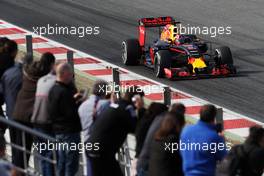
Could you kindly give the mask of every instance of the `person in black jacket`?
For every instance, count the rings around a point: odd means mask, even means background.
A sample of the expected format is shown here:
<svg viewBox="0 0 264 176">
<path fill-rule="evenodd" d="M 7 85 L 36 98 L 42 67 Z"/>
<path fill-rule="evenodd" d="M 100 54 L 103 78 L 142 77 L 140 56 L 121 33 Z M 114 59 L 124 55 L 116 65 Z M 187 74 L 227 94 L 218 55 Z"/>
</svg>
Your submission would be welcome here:
<svg viewBox="0 0 264 176">
<path fill-rule="evenodd" d="M 135 129 L 137 120 L 135 108 L 132 101 L 133 97 L 138 94 L 143 96 L 143 92 L 134 86 L 129 87 L 124 96 L 124 97 L 115 104 L 111 104 L 109 109 L 105 110 L 97 119 L 94 123 L 93 127 L 91 131 L 91 135 L 88 142 L 93 144 L 98 143 L 100 149 L 96 150 L 87 151 L 87 154 L 91 162 L 93 174 L 93 176 L 107 176 L 105 175 L 121 176 L 123 175 L 119 165 L 115 158 L 115 154 L 119 151 L 126 138 L 128 133 L 133 133 Z"/>
<path fill-rule="evenodd" d="M 152 144 L 150 153 L 149 170 L 148 175 L 151 176 L 183 176 L 182 165 L 182 158 L 181 158 L 179 150 L 175 147 L 175 151 L 174 149 L 173 151 L 171 146 L 177 146 L 179 143 L 179 139 L 181 131 L 185 124 L 185 120 L 183 114 L 170 112 L 165 115 L 165 116 L 158 131 L 155 133 L 154 138 L 152 141 Z M 169 146 L 171 147 L 166 147 Z"/>
<path fill-rule="evenodd" d="M 81 126 L 80 119 L 78 113 L 78 106 L 77 99 L 78 95 L 77 90 L 73 82 L 73 71 L 70 65 L 66 63 L 62 63 L 57 66 L 56 71 L 56 80 L 55 84 L 51 89 L 48 96 L 48 112 L 51 120 L 52 128 L 53 132 L 55 133 L 55 137 L 58 141 L 60 146 L 64 145 L 65 146 L 58 149 L 57 168 L 57 174 L 61 176 L 74 176 L 78 172 L 79 162 L 79 152 L 77 148 L 72 149 L 71 145 L 77 147 L 80 142 L 80 136 Z"/>
<path fill-rule="evenodd" d="M 247 153 L 249 153 L 248 156 L 248 163 L 247 168 L 249 168 L 248 171 L 249 172 L 251 176 L 260 176 L 263 174 L 264 168 L 264 128 L 259 126 L 254 126 L 250 128 L 250 130 L 249 135 L 244 144 L 244 148 Z"/>
<path fill-rule="evenodd" d="M 259 126 L 254 126 L 249 129 L 249 135 L 243 144 L 241 144 L 233 146 L 231 150 L 227 156 L 225 161 L 227 161 L 220 164 L 216 173 L 217 176 L 224 175 L 232 175 L 232 176 L 237 174 L 241 176 L 262 176 L 264 172 L 264 128 Z"/>
</svg>

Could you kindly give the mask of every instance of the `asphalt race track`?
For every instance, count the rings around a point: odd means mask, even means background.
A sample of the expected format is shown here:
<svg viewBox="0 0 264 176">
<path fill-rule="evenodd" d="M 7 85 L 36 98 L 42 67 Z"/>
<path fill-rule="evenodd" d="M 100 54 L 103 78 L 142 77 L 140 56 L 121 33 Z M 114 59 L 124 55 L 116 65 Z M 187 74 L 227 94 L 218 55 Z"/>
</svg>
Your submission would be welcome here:
<svg viewBox="0 0 264 176">
<path fill-rule="evenodd" d="M 128 69 L 189 93 L 224 107 L 254 118 L 263 122 L 264 118 L 264 39 L 263 31 L 264 20 L 264 1 L 260 0 L 186 0 L 182 1 L 178 0 L 100 0 L 47 0 L 43 1 L 35 0 L 0 0 L 0 18 L 14 24 L 27 29 L 33 31 L 32 27 L 58 24 L 64 26 L 100 26 L 100 35 L 81 38 L 73 35 L 68 36 L 54 35 L 45 36 L 57 41 L 101 58 L 115 64 L 122 66 L 120 54 L 120 45 L 122 40 L 137 36 L 137 19 L 142 17 L 157 16 L 165 16 L 170 15 L 186 24 L 197 26 L 231 26 L 232 34 L 213 38 L 206 36 L 201 37 L 221 45 L 226 45 L 230 46 L 233 53 L 235 64 L 238 69 L 238 77 L 229 78 L 176 81 L 155 78 L 152 71 L 142 66 L 128 67 Z"/>
</svg>

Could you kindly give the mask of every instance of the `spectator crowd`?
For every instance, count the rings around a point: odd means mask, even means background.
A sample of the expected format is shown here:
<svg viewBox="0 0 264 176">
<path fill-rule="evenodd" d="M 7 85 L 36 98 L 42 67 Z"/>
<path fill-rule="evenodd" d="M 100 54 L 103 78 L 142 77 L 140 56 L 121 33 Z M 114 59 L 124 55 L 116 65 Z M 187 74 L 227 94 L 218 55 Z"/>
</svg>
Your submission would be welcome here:
<svg viewBox="0 0 264 176">
<path fill-rule="evenodd" d="M 34 60 L 32 54 L 17 58 L 18 50 L 17 43 L 7 38 L 0 38 L 0 113 L 1 117 L 17 123 L 54 138 L 59 143 L 78 146 L 81 142 L 81 133 L 82 131 L 84 145 L 92 146 L 85 151 L 88 176 L 123 176 L 124 173 L 116 156 L 129 134 L 134 134 L 136 139 L 135 158 L 132 163 L 131 172 L 133 176 L 261 176 L 264 168 L 264 129 L 258 125 L 250 128 L 249 135 L 243 144 L 231 146 L 225 139 L 222 125 L 216 123 L 217 110 L 215 106 L 210 104 L 204 105 L 200 111 L 200 118 L 196 124 L 187 124 L 185 120 L 185 106 L 179 102 L 169 107 L 162 103 L 153 102 L 147 107 L 144 102 L 144 93 L 138 86 L 131 86 L 124 92 L 107 92 L 109 83 L 102 80 L 95 81 L 90 95 L 88 96 L 86 91 L 77 89 L 74 80 L 74 71 L 69 63 L 57 62 L 53 54 L 48 52 L 43 54 L 39 60 Z M 34 143 L 48 144 L 48 140 L 27 133 L 23 138 L 21 130 L 10 127 L 0 122 L 0 176 L 7 176 L 28 175 L 27 170 L 30 154 L 26 154 L 17 148 L 12 147 L 12 154 L 11 163 L 6 160 L 6 145 L 4 137 L 5 132 L 8 127 L 11 142 L 16 145 L 25 147 L 30 152 Z M 55 166 L 46 159 L 54 159 L 53 150 L 46 149 L 38 152 L 41 157 L 37 159 L 42 176 L 74 176 L 78 174 L 80 153 L 78 149 L 60 148 L 56 151 L 57 162 Z M 5 112 L 1 107 L 5 104 Z"/>
</svg>

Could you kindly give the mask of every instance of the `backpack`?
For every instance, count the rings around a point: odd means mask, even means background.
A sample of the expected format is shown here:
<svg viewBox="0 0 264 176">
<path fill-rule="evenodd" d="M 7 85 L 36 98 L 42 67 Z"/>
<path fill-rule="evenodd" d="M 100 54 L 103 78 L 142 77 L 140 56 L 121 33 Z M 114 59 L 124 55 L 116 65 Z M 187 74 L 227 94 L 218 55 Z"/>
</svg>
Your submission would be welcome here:
<svg viewBox="0 0 264 176">
<path fill-rule="evenodd" d="M 246 151 L 244 145 L 237 145 L 233 147 L 228 155 L 224 158 L 222 162 L 220 162 L 217 166 L 216 172 L 216 176 L 250 176 L 250 169 L 248 163 L 249 154 L 251 153 L 252 149 Z"/>
</svg>

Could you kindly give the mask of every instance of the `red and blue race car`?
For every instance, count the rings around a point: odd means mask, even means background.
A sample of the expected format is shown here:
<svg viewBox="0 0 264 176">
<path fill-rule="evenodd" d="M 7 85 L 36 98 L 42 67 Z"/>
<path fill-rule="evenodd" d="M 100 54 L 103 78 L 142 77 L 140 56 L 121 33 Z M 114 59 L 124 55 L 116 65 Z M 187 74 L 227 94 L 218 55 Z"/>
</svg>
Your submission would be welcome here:
<svg viewBox="0 0 264 176">
<path fill-rule="evenodd" d="M 156 77 L 166 77 L 171 79 L 178 78 L 192 78 L 214 76 L 228 76 L 236 74 L 236 68 L 234 67 L 232 55 L 230 48 L 226 46 L 222 46 L 214 49 L 212 49 L 212 43 L 208 48 L 208 43 L 199 39 L 196 35 L 190 34 L 181 34 L 179 26 L 180 22 L 175 21 L 173 17 L 146 18 L 139 19 L 139 25 L 138 27 L 139 35 L 138 39 L 128 39 L 122 42 L 122 57 L 124 65 L 137 65 L 142 64 L 153 69 L 155 73 Z M 147 46 L 146 42 L 146 28 L 158 28 L 159 32 L 159 38 Z"/>
</svg>

